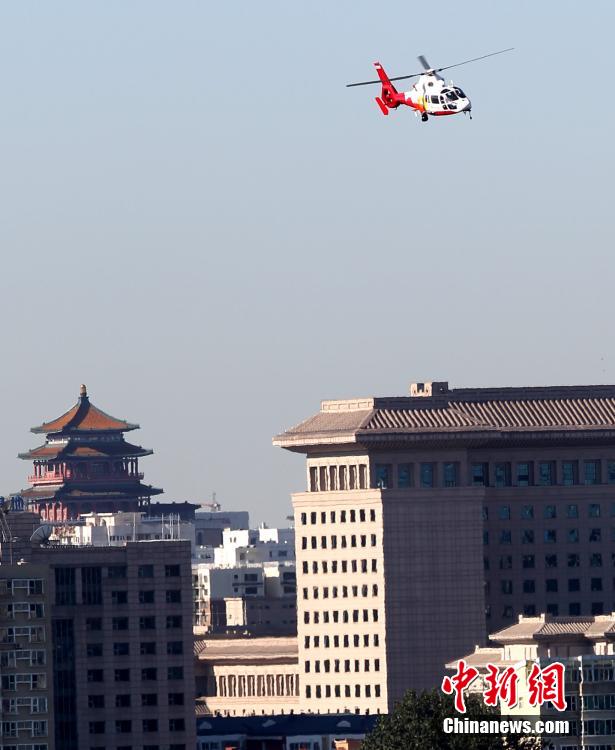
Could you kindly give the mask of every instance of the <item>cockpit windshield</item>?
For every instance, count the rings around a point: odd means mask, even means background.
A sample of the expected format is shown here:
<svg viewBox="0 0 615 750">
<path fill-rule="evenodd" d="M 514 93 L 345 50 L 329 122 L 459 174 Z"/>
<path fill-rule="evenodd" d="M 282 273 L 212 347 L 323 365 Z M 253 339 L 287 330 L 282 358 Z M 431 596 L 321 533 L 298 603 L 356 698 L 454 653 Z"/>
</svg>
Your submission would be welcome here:
<svg viewBox="0 0 615 750">
<path fill-rule="evenodd" d="M 456 101 L 458 98 L 458 96 L 454 89 L 442 89 L 442 97 L 444 102 L 451 101 Z"/>
<path fill-rule="evenodd" d="M 461 98 L 466 98 L 466 96 L 462 90 L 458 87 L 455 87 L 454 90 L 460 99 Z"/>
</svg>

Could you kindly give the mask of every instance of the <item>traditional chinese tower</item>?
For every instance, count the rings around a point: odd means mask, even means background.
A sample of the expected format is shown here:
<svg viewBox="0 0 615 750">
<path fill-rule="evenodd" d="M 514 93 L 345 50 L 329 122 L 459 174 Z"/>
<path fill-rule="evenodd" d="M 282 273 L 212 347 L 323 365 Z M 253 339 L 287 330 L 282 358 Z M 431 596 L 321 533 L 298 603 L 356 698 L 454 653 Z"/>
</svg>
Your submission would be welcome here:
<svg viewBox="0 0 615 750">
<path fill-rule="evenodd" d="M 126 442 L 123 433 L 140 428 L 138 424 L 131 424 L 108 415 L 92 404 L 88 398 L 86 386 L 82 384 L 78 402 L 66 413 L 54 420 L 30 429 L 33 433 L 46 434 L 45 444 L 18 456 L 24 459 L 34 461 L 34 473 L 27 479 L 32 486 L 21 493 L 32 510 L 38 511 L 45 520 L 75 520 L 81 513 L 96 512 L 137 511 L 148 506 L 152 495 L 160 494 L 164 491 L 142 483 L 143 474 L 139 472 L 139 457 L 150 455 L 154 451 Z"/>
</svg>

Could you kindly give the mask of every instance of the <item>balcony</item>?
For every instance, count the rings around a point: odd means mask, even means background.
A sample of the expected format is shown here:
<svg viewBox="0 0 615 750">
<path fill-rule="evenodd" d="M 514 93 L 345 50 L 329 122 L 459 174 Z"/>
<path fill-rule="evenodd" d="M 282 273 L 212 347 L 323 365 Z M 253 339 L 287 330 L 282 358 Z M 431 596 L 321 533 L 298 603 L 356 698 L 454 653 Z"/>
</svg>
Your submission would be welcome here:
<svg viewBox="0 0 615 750">
<path fill-rule="evenodd" d="M 64 472 L 49 472 L 41 476 L 34 474 L 28 476 L 28 481 L 31 485 L 38 486 L 43 486 L 59 484 L 72 481 L 80 482 L 81 481 L 89 482 L 120 483 L 129 480 L 144 480 L 144 472 L 136 472 L 114 473 L 105 474 L 99 473 L 88 475 L 75 474 L 68 470 Z"/>
</svg>

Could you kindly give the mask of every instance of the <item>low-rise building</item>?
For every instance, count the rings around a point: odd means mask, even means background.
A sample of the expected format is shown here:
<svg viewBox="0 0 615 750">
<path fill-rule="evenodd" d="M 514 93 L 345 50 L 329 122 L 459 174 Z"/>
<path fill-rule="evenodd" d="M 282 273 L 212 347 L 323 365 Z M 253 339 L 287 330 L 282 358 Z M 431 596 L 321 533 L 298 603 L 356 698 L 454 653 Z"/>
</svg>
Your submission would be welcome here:
<svg viewBox="0 0 615 750">
<path fill-rule="evenodd" d="M 296 637 L 260 637 L 228 638 L 206 637 L 195 640 L 197 701 L 201 712 L 214 715 L 237 716 L 288 714 L 298 710 L 299 692 Z"/>
<path fill-rule="evenodd" d="M 365 736 L 373 729 L 377 717 L 348 714 L 311 715 L 307 714 L 261 717 L 202 717 L 197 720 L 197 750 L 357 750 Z"/>
<path fill-rule="evenodd" d="M 486 684 L 487 665 L 491 664 L 501 669 L 511 667 L 518 676 L 519 703 L 513 708 L 502 707 L 502 711 L 512 717 L 517 716 L 569 721 L 570 734 L 566 736 L 552 736 L 548 738 L 555 750 L 608 750 L 615 746 L 615 613 L 608 615 L 569 617 L 544 615 L 534 617 L 520 616 L 516 624 L 490 635 L 492 646 L 486 648 L 476 647 L 473 652 L 462 657 L 466 665 L 479 671 L 479 677 L 469 689 L 482 693 Z M 565 669 L 564 694 L 567 708 L 561 712 L 548 703 L 538 706 L 531 706 L 527 676 L 534 664 L 543 669 L 555 662 L 563 664 Z M 450 669 L 457 668 L 458 659 L 445 665 Z"/>
</svg>

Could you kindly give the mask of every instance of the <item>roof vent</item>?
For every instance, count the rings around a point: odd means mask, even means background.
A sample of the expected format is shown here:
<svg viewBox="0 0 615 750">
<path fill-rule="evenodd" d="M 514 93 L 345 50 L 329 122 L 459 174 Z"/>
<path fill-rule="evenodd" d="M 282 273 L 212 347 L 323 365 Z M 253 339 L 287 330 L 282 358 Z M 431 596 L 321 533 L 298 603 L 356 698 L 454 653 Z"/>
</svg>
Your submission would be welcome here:
<svg viewBox="0 0 615 750">
<path fill-rule="evenodd" d="M 429 381 L 427 382 L 420 382 L 412 383 L 410 387 L 410 393 L 411 397 L 430 397 L 438 395 L 446 394 L 449 390 L 447 381 Z"/>
</svg>

